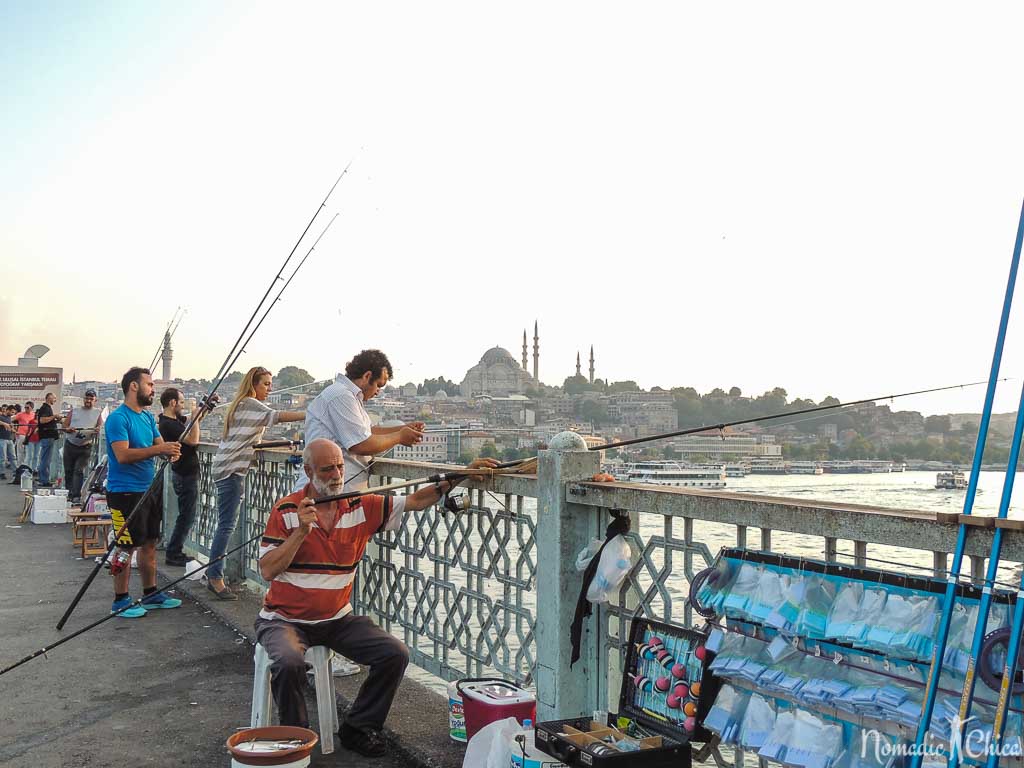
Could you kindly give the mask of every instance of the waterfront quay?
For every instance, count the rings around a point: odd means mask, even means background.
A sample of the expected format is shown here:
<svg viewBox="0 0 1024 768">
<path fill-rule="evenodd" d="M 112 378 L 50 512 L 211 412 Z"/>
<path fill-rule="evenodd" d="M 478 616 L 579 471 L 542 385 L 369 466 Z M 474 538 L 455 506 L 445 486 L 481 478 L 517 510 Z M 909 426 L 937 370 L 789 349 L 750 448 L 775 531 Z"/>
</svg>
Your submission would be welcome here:
<svg viewBox="0 0 1024 768">
<path fill-rule="evenodd" d="M 359 568 L 354 595 L 356 611 L 370 616 L 410 646 L 412 663 L 387 723 L 387 735 L 397 749 L 390 759 L 362 762 L 339 746 L 328 756 L 315 751 L 313 765 L 461 766 L 464 749 L 447 738 L 446 681 L 488 675 L 515 681 L 537 692 L 539 720 L 615 708 L 623 647 L 630 621 L 636 614 L 691 626 L 701 622 L 684 601 L 690 579 L 710 561 L 720 546 L 739 546 L 884 568 L 898 573 L 943 575 L 956 537 L 958 515 L 722 492 L 589 481 L 600 465 L 595 452 L 546 450 L 541 453 L 536 475 L 500 476 L 468 488 L 473 509 L 458 516 L 432 509 L 410 516 L 403 532 L 376 536 Z M 186 599 L 182 608 L 134 620 L 113 620 L 2 677 L 0 766 L 228 765 L 224 739 L 248 722 L 252 688 L 252 625 L 262 591 L 254 545 L 230 559 L 227 577 L 246 583 L 245 597 L 237 603 L 207 604 L 201 582 L 185 582 L 176 594 Z M 0 485 L 0 506 L 5 524 L 0 537 L 0 573 L 4 578 L 0 630 L 6 664 L 60 638 L 53 626 L 93 564 L 76 558 L 68 526 L 17 524 L 23 498 L 13 485 Z M 593 537 L 601 537 L 614 509 L 631 517 L 635 566 L 612 604 L 596 608 L 584 634 L 581 662 L 569 669 L 568 629 L 581 585 L 574 557 Z M 249 474 L 237 533 L 238 544 L 259 532 L 273 503 L 290 489 L 296 469 L 286 451 L 262 451 Z M 200 511 L 187 550 L 200 556 L 208 550 L 216 523 L 210 451 L 202 450 Z M 995 521 L 981 516 L 968 533 L 966 575 L 981 576 Z M 110 586 L 104 574 L 96 581 L 67 627 L 72 631 L 109 611 Z M 380 460 L 374 464 L 374 482 L 425 477 L 445 465 Z M 1024 533 L 1010 527 L 1003 541 L 1007 561 L 1024 561 Z M 344 708 L 363 678 L 338 678 L 339 706 Z M 180 569 L 161 570 L 162 583 L 183 573 Z M 165 500 L 168 519 L 175 514 L 173 495 Z M 723 750 L 724 763 L 743 757 Z M 310 701 L 311 724 L 315 729 L 316 705 Z"/>
</svg>

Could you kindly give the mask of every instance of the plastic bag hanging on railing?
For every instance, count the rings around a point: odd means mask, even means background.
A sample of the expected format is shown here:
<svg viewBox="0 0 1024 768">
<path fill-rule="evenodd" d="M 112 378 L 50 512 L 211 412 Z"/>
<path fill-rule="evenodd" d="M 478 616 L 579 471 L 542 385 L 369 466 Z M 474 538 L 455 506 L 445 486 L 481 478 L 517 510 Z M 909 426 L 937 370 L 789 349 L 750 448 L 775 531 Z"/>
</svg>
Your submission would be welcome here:
<svg viewBox="0 0 1024 768">
<path fill-rule="evenodd" d="M 611 595 L 617 592 L 622 582 L 632 566 L 630 548 L 624 536 L 620 534 L 611 539 L 601 551 L 597 567 L 587 592 L 587 600 L 594 604 L 607 603 Z"/>
<path fill-rule="evenodd" d="M 583 623 L 586 617 L 590 616 L 592 611 L 591 604 L 587 599 L 587 595 L 600 563 L 603 552 L 616 537 L 621 537 L 630 530 L 630 520 L 627 514 L 613 513 L 614 517 L 607 527 L 606 531 L 605 542 L 598 554 L 591 559 L 583 574 L 581 589 L 577 602 L 575 614 L 570 627 L 570 640 L 571 646 L 570 667 L 579 659 L 582 637 Z"/>
<path fill-rule="evenodd" d="M 575 563 L 575 569 L 579 572 L 584 572 L 591 561 L 601 549 L 604 543 L 604 539 L 595 538 L 584 548 L 578 554 Z"/>
</svg>

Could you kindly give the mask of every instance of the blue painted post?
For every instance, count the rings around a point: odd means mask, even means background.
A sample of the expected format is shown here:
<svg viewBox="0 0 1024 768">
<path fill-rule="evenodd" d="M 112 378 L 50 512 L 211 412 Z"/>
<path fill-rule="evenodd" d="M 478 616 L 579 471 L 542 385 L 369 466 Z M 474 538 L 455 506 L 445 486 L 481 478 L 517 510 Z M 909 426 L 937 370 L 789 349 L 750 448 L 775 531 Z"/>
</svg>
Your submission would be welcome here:
<svg viewBox="0 0 1024 768">
<path fill-rule="evenodd" d="M 917 749 L 913 749 L 908 768 L 920 768 L 923 755 L 921 754 L 933 715 L 938 681 L 941 673 L 956 596 L 956 588 L 961 572 L 967 533 L 967 526 L 960 524 L 952 562 L 949 570 L 944 598 L 943 611 L 934 645 L 920 721 L 915 738 Z M 1024 204 L 1022 204 L 1018 227 L 997 335 L 968 488 L 966 493 L 963 514 L 970 515 L 973 508 L 1000 366 L 1024 237 Z M 976 656 L 973 651 L 965 683 L 965 691 L 969 688 L 973 689 L 975 660 Z M 978 623 L 983 629 L 987 622 L 987 606 L 985 614 L 979 609 Z M 950 759 L 952 763 L 959 751 L 951 749 Z"/>
<path fill-rule="evenodd" d="M 595 536 L 602 535 L 608 520 L 599 517 L 592 508 L 572 503 L 566 489 L 567 483 L 588 479 L 601 468 L 599 454 L 587 452 L 585 442 L 578 435 L 563 433 L 551 440 L 551 449 L 539 452 L 537 495 L 537 607 L 536 620 L 537 646 L 536 681 L 538 702 L 537 715 L 540 721 L 589 715 L 596 709 L 606 708 L 599 701 L 601 669 L 599 655 L 597 609 L 585 625 L 580 659 L 571 669 L 569 665 L 571 649 L 569 633 L 582 583 L 582 574 L 574 570 L 577 553 Z"/>
<path fill-rule="evenodd" d="M 1004 730 L 1010 685 L 1016 668 L 1016 660 L 1020 645 L 1021 624 L 1024 616 L 1024 603 L 1019 592 L 1013 620 L 1008 652 L 1014 654 L 1007 657 L 993 729 L 993 745 L 1001 744 Z M 978 620 L 972 645 L 970 668 L 972 673 L 984 639 L 988 610 L 991 600 L 992 583 L 997 575 L 1003 529 L 996 527 Z M 1009 509 L 1024 430 L 1024 387 L 1022 389 L 1008 460 L 1008 464 L 998 516 L 1005 519 Z M 966 714 L 961 716 L 961 722 L 965 722 L 970 712 L 970 707 L 975 680 L 973 673 L 965 683 L 961 708 Z M 994 766 L 998 763 L 998 751 L 989 756 L 989 765 Z"/>
</svg>

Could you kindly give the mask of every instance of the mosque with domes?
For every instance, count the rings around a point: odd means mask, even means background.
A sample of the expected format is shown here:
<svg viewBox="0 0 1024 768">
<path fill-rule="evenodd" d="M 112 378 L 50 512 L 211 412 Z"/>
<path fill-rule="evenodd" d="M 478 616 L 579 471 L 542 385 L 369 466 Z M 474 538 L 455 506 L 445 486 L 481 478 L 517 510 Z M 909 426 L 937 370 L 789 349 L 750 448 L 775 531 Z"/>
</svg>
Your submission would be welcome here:
<svg viewBox="0 0 1024 768">
<path fill-rule="evenodd" d="M 524 329 L 521 366 L 506 349 L 496 346 L 486 351 L 477 365 L 468 370 L 460 385 L 460 393 L 465 397 L 484 395 L 500 397 L 524 393 L 528 386 L 536 384 L 539 380 L 539 337 L 537 324 L 535 321 L 533 353 L 533 375 L 527 369 L 527 335 Z"/>
</svg>

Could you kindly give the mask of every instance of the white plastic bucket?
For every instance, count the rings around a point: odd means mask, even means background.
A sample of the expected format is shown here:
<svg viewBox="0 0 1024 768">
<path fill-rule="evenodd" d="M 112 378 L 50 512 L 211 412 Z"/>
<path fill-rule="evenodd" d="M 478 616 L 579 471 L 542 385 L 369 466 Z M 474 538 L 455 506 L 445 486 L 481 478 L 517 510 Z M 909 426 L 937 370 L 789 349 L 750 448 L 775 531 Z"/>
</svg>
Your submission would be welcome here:
<svg viewBox="0 0 1024 768">
<path fill-rule="evenodd" d="M 466 729 L 463 705 L 463 700 L 458 690 L 456 682 L 450 682 L 447 687 L 449 706 L 449 735 L 452 740 L 465 743 L 467 739 Z"/>
<path fill-rule="evenodd" d="M 295 761 L 275 766 L 273 768 L 307 768 L 310 764 L 310 757 L 307 756 Z M 262 767 L 265 763 L 258 763 L 240 762 L 238 757 L 232 757 L 231 764 L 231 768 L 250 768 L 257 765 Z"/>
</svg>

